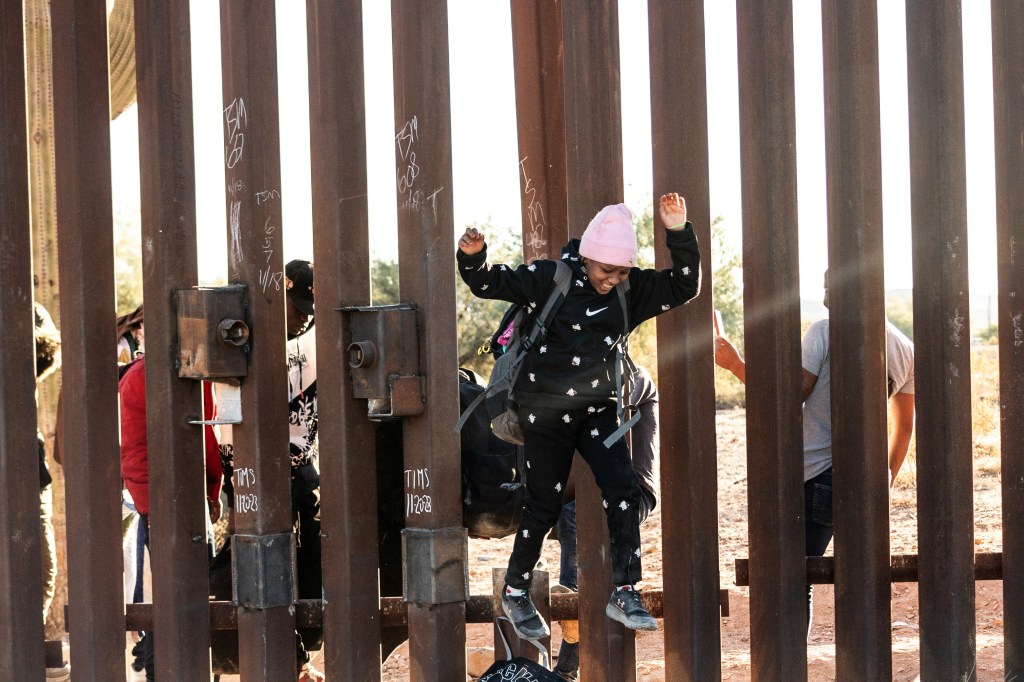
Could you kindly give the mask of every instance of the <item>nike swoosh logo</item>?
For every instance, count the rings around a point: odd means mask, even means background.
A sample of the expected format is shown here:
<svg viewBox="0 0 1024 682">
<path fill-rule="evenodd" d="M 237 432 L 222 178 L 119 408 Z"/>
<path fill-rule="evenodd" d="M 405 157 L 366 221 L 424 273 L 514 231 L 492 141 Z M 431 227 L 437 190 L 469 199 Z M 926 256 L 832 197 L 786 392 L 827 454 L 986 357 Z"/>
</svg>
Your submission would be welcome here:
<svg viewBox="0 0 1024 682">
<path fill-rule="evenodd" d="M 605 307 L 592 311 L 588 307 L 585 312 L 588 317 L 591 316 L 595 315 L 607 309 L 607 307 Z"/>
</svg>

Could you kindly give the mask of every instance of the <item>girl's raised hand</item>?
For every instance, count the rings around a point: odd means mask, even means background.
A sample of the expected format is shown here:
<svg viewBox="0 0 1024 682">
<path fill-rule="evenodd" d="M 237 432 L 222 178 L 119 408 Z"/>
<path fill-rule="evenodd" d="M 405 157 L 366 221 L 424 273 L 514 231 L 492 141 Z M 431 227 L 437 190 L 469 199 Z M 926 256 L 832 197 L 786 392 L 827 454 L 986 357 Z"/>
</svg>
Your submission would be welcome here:
<svg viewBox="0 0 1024 682">
<path fill-rule="evenodd" d="M 687 218 L 685 201 L 683 197 L 673 192 L 661 196 L 659 207 L 659 214 L 666 229 L 682 229 L 685 225 Z"/>
<path fill-rule="evenodd" d="M 484 236 L 475 228 L 469 226 L 458 242 L 458 247 L 465 255 L 474 255 L 478 253 L 484 248 L 485 244 Z"/>
</svg>

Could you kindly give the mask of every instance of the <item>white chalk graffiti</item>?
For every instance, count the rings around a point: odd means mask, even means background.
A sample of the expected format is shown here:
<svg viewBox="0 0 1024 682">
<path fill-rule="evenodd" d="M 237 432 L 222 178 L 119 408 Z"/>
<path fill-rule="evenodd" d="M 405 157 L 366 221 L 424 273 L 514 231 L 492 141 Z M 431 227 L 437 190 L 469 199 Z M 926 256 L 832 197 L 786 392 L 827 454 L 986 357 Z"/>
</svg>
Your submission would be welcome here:
<svg viewBox="0 0 1024 682">
<path fill-rule="evenodd" d="M 265 220 L 264 227 L 264 237 L 261 246 L 261 251 L 265 257 L 265 267 L 261 268 L 258 274 L 258 281 L 264 295 L 272 284 L 275 291 L 280 291 L 283 281 L 283 273 L 279 271 L 272 272 L 272 266 L 271 262 L 275 251 L 274 233 L 276 232 L 276 227 L 270 224 L 271 217 L 269 217 Z"/>
<path fill-rule="evenodd" d="M 421 494 L 415 491 L 427 491 L 430 487 L 430 477 L 428 468 L 404 470 L 404 474 L 406 493 L 406 516 L 432 513 L 432 499 L 430 494 Z"/>
<path fill-rule="evenodd" d="M 428 206 L 436 220 L 437 214 L 436 205 L 437 197 L 444 189 L 443 187 L 435 188 L 431 192 L 413 187 L 421 173 L 421 169 L 417 162 L 414 146 L 419 140 L 419 124 L 417 116 L 413 116 L 410 120 L 405 123 L 396 135 L 395 140 L 399 159 L 396 171 L 396 180 L 398 193 L 400 198 L 399 205 L 400 209 L 418 212 Z"/>
<path fill-rule="evenodd" d="M 537 191 L 532 185 L 532 180 L 528 177 L 525 164 L 528 157 L 524 157 L 519 163 L 523 179 L 523 194 L 527 204 L 527 211 L 528 232 L 524 237 L 524 247 L 534 250 L 535 259 L 548 259 L 548 241 L 545 237 L 546 230 L 544 209 L 542 203 L 537 200 Z"/>
<path fill-rule="evenodd" d="M 255 193 L 257 206 L 263 203 L 265 203 L 273 199 L 280 199 L 281 197 L 279 190 L 263 190 Z"/>
<path fill-rule="evenodd" d="M 258 512 L 259 508 L 259 499 L 256 493 L 235 492 L 235 508 L 236 512 L 241 513 Z M 254 469 L 245 467 L 234 470 L 234 480 L 236 491 L 254 487 L 256 483 L 256 477 Z"/>
<path fill-rule="evenodd" d="M 226 127 L 225 164 L 231 170 L 240 160 L 243 153 L 245 136 L 243 131 L 247 126 L 247 114 L 244 101 L 239 98 L 234 100 L 224 110 L 224 118 Z"/>
<path fill-rule="evenodd" d="M 230 258 L 233 267 L 237 267 L 244 259 L 241 236 L 240 221 L 241 202 L 236 200 L 231 200 L 229 210 L 229 226 L 231 238 Z"/>
</svg>

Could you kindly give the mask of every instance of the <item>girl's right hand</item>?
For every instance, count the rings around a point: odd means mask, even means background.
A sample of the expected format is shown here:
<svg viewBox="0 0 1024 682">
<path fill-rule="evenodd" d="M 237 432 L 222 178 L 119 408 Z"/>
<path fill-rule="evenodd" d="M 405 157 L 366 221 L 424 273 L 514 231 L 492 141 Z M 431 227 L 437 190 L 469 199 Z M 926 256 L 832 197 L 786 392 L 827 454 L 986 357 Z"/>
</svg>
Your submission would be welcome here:
<svg viewBox="0 0 1024 682">
<path fill-rule="evenodd" d="M 458 242 L 458 246 L 461 252 L 467 255 L 474 255 L 482 251 L 485 245 L 484 236 L 475 228 L 469 226 Z"/>
<path fill-rule="evenodd" d="M 683 197 L 674 192 L 663 195 L 660 199 L 659 206 L 659 213 L 664 225 L 666 229 L 673 230 L 679 230 L 684 228 L 687 220 L 687 215 L 685 201 Z"/>
</svg>

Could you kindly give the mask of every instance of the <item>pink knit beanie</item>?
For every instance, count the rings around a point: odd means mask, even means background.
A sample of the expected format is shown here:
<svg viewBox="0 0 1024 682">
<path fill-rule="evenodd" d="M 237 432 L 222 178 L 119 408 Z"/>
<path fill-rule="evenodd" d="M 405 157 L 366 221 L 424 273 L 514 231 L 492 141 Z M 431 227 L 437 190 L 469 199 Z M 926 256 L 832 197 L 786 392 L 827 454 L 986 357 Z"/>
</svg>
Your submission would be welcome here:
<svg viewBox="0 0 1024 682">
<path fill-rule="evenodd" d="M 632 223 L 632 213 L 625 204 L 605 206 L 592 220 L 583 234 L 579 249 L 580 255 L 598 262 L 623 267 L 632 267 L 636 266 L 637 247 L 636 236 Z"/>
</svg>

